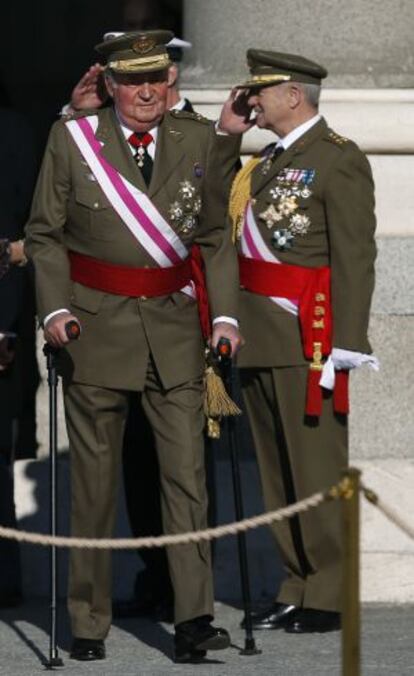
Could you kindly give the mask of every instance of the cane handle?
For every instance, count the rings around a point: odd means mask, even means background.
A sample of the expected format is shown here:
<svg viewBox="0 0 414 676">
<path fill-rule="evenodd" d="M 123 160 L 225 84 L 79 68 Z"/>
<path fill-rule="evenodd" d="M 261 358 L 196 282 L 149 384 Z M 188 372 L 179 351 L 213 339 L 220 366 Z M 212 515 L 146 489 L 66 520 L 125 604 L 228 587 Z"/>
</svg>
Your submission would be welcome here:
<svg viewBox="0 0 414 676">
<path fill-rule="evenodd" d="M 230 360 L 232 355 L 232 348 L 230 340 L 228 338 L 222 337 L 218 342 L 216 350 L 219 357 L 223 360 Z"/>
<path fill-rule="evenodd" d="M 67 338 L 71 341 L 73 340 L 77 340 L 79 338 L 80 334 L 80 326 L 78 322 L 74 320 L 69 320 L 65 325 L 65 330 Z"/>
</svg>

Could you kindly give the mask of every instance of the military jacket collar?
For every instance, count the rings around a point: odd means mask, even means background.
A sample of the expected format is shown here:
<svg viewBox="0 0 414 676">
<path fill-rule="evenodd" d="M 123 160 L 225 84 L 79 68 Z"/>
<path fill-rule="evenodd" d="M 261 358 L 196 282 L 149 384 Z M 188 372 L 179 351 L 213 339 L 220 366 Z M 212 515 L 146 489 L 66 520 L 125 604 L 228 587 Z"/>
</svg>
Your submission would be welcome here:
<svg viewBox="0 0 414 676">
<path fill-rule="evenodd" d="M 325 120 L 322 118 L 306 132 L 278 157 L 275 160 L 267 172 L 263 175 L 261 162 L 256 166 L 252 175 L 252 196 L 261 191 L 269 182 L 273 180 L 282 169 L 289 166 L 291 162 L 307 150 L 308 147 L 325 134 L 328 128 Z"/>
<path fill-rule="evenodd" d="M 157 193 L 177 166 L 184 159 L 184 152 L 180 146 L 185 134 L 175 128 L 174 118 L 167 112 L 159 125 L 151 183 L 147 186 L 136 164 L 113 108 L 100 110 L 98 127 L 96 134 L 97 139 L 103 143 L 101 154 L 118 172 L 134 185 L 151 197 Z"/>
</svg>

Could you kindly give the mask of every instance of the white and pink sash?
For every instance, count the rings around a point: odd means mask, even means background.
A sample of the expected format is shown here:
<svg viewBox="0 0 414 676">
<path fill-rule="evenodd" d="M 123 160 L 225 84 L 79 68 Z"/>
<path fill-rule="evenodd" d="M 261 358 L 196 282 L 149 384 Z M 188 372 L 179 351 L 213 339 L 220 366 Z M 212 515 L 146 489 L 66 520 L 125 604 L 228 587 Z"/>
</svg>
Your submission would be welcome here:
<svg viewBox="0 0 414 676">
<path fill-rule="evenodd" d="M 98 124 L 98 116 L 92 116 L 69 121 L 65 123 L 78 148 L 108 200 L 134 237 L 157 264 L 161 267 L 168 267 L 176 265 L 188 257 L 189 252 L 176 233 L 157 209 L 149 197 L 126 179 L 101 155 L 102 144 L 95 135 Z M 192 285 L 187 285 L 181 291 L 193 297 L 195 296 Z"/>
<path fill-rule="evenodd" d="M 250 200 L 246 208 L 244 224 L 241 241 L 241 247 L 242 253 L 245 257 L 261 260 L 268 262 L 280 264 L 278 259 L 268 248 L 262 236 L 256 223 Z M 298 315 L 298 302 L 281 297 L 269 297 L 271 301 L 275 303 L 291 314 Z"/>
</svg>

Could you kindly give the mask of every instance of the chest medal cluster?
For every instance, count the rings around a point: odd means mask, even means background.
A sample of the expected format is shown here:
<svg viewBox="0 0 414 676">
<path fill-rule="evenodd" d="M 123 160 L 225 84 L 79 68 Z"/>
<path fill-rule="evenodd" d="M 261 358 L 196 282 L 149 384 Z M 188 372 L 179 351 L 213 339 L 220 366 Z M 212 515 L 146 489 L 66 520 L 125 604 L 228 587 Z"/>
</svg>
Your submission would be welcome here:
<svg viewBox="0 0 414 676">
<path fill-rule="evenodd" d="M 180 183 L 175 201 L 170 206 L 169 211 L 169 215 L 172 222 L 176 227 L 177 231 L 183 234 L 188 234 L 195 228 L 197 221 L 197 217 L 200 212 L 202 204 L 201 199 L 196 187 L 189 181 L 185 180 Z"/>
<path fill-rule="evenodd" d="M 259 218 L 263 220 L 268 228 L 272 231 L 272 246 L 281 251 L 290 249 L 293 245 L 296 237 L 306 235 L 311 225 L 310 218 L 305 214 L 300 212 L 300 205 L 297 199 L 308 200 L 312 194 L 311 185 L 315 177 L 315 169 L 297 169 L 285 168 L 276 176 L 276 183 L 269 191 L 271 202 L 263 212 L 259 214 Z"/>
</svg>

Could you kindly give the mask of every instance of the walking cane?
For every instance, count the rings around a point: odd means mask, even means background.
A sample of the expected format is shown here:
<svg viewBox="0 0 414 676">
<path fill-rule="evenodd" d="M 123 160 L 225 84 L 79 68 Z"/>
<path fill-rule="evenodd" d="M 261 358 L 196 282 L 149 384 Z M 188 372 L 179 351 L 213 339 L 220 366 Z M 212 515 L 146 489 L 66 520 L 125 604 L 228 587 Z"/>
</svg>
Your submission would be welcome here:
<svg viewBox="0 0 414 676">
<path fill-rule="evenodd" d="M 244 531 L 237 534 L 241 586 L 245 618 L 244 622 L 245 628 L 245 647 L 239 653 L 243 655 L 259 655 L 262 651 L 257 648 L 253 634 L 251 611 L 251 600 L 246 537 Z M 234 416 L 228 416 L 227 421 L 227 427 L 231 460 L 233 486 L 236 520 L 241 521 L 244 517 L 240 470 L 237 447 L 236 420 Z M 229 396 L 233 399 L 233 379 L 231 342 L 226 338 L 221 338 L 217 346 L 217 352 L 221 364 L 224 382 Z"/>
<path fill-rule="evenodd" d="M 54 537 L 57 533 L 57 392 L 58 378 L 56 364 L 57 349 L 46 343 L 43 348 L 43 352 L 46 357 L 46 362 L 48 375 L 49 397 L 49 446 L 50 508 L 49 518 L 50 522 L 50 534 Z M 57 613 L 58 609 L 57 590 L 57 563 L 57 548 L 53 544 L 50 549 L 50 627 L 49 660 L 44 664 L 48 670 L 65 665 L 58 654 L 57 643 Z M 66 334 L 70 341 L 77 339 L 80 333 L 79 323 L 71 319 L 65 326 Z"/>
</svg>

